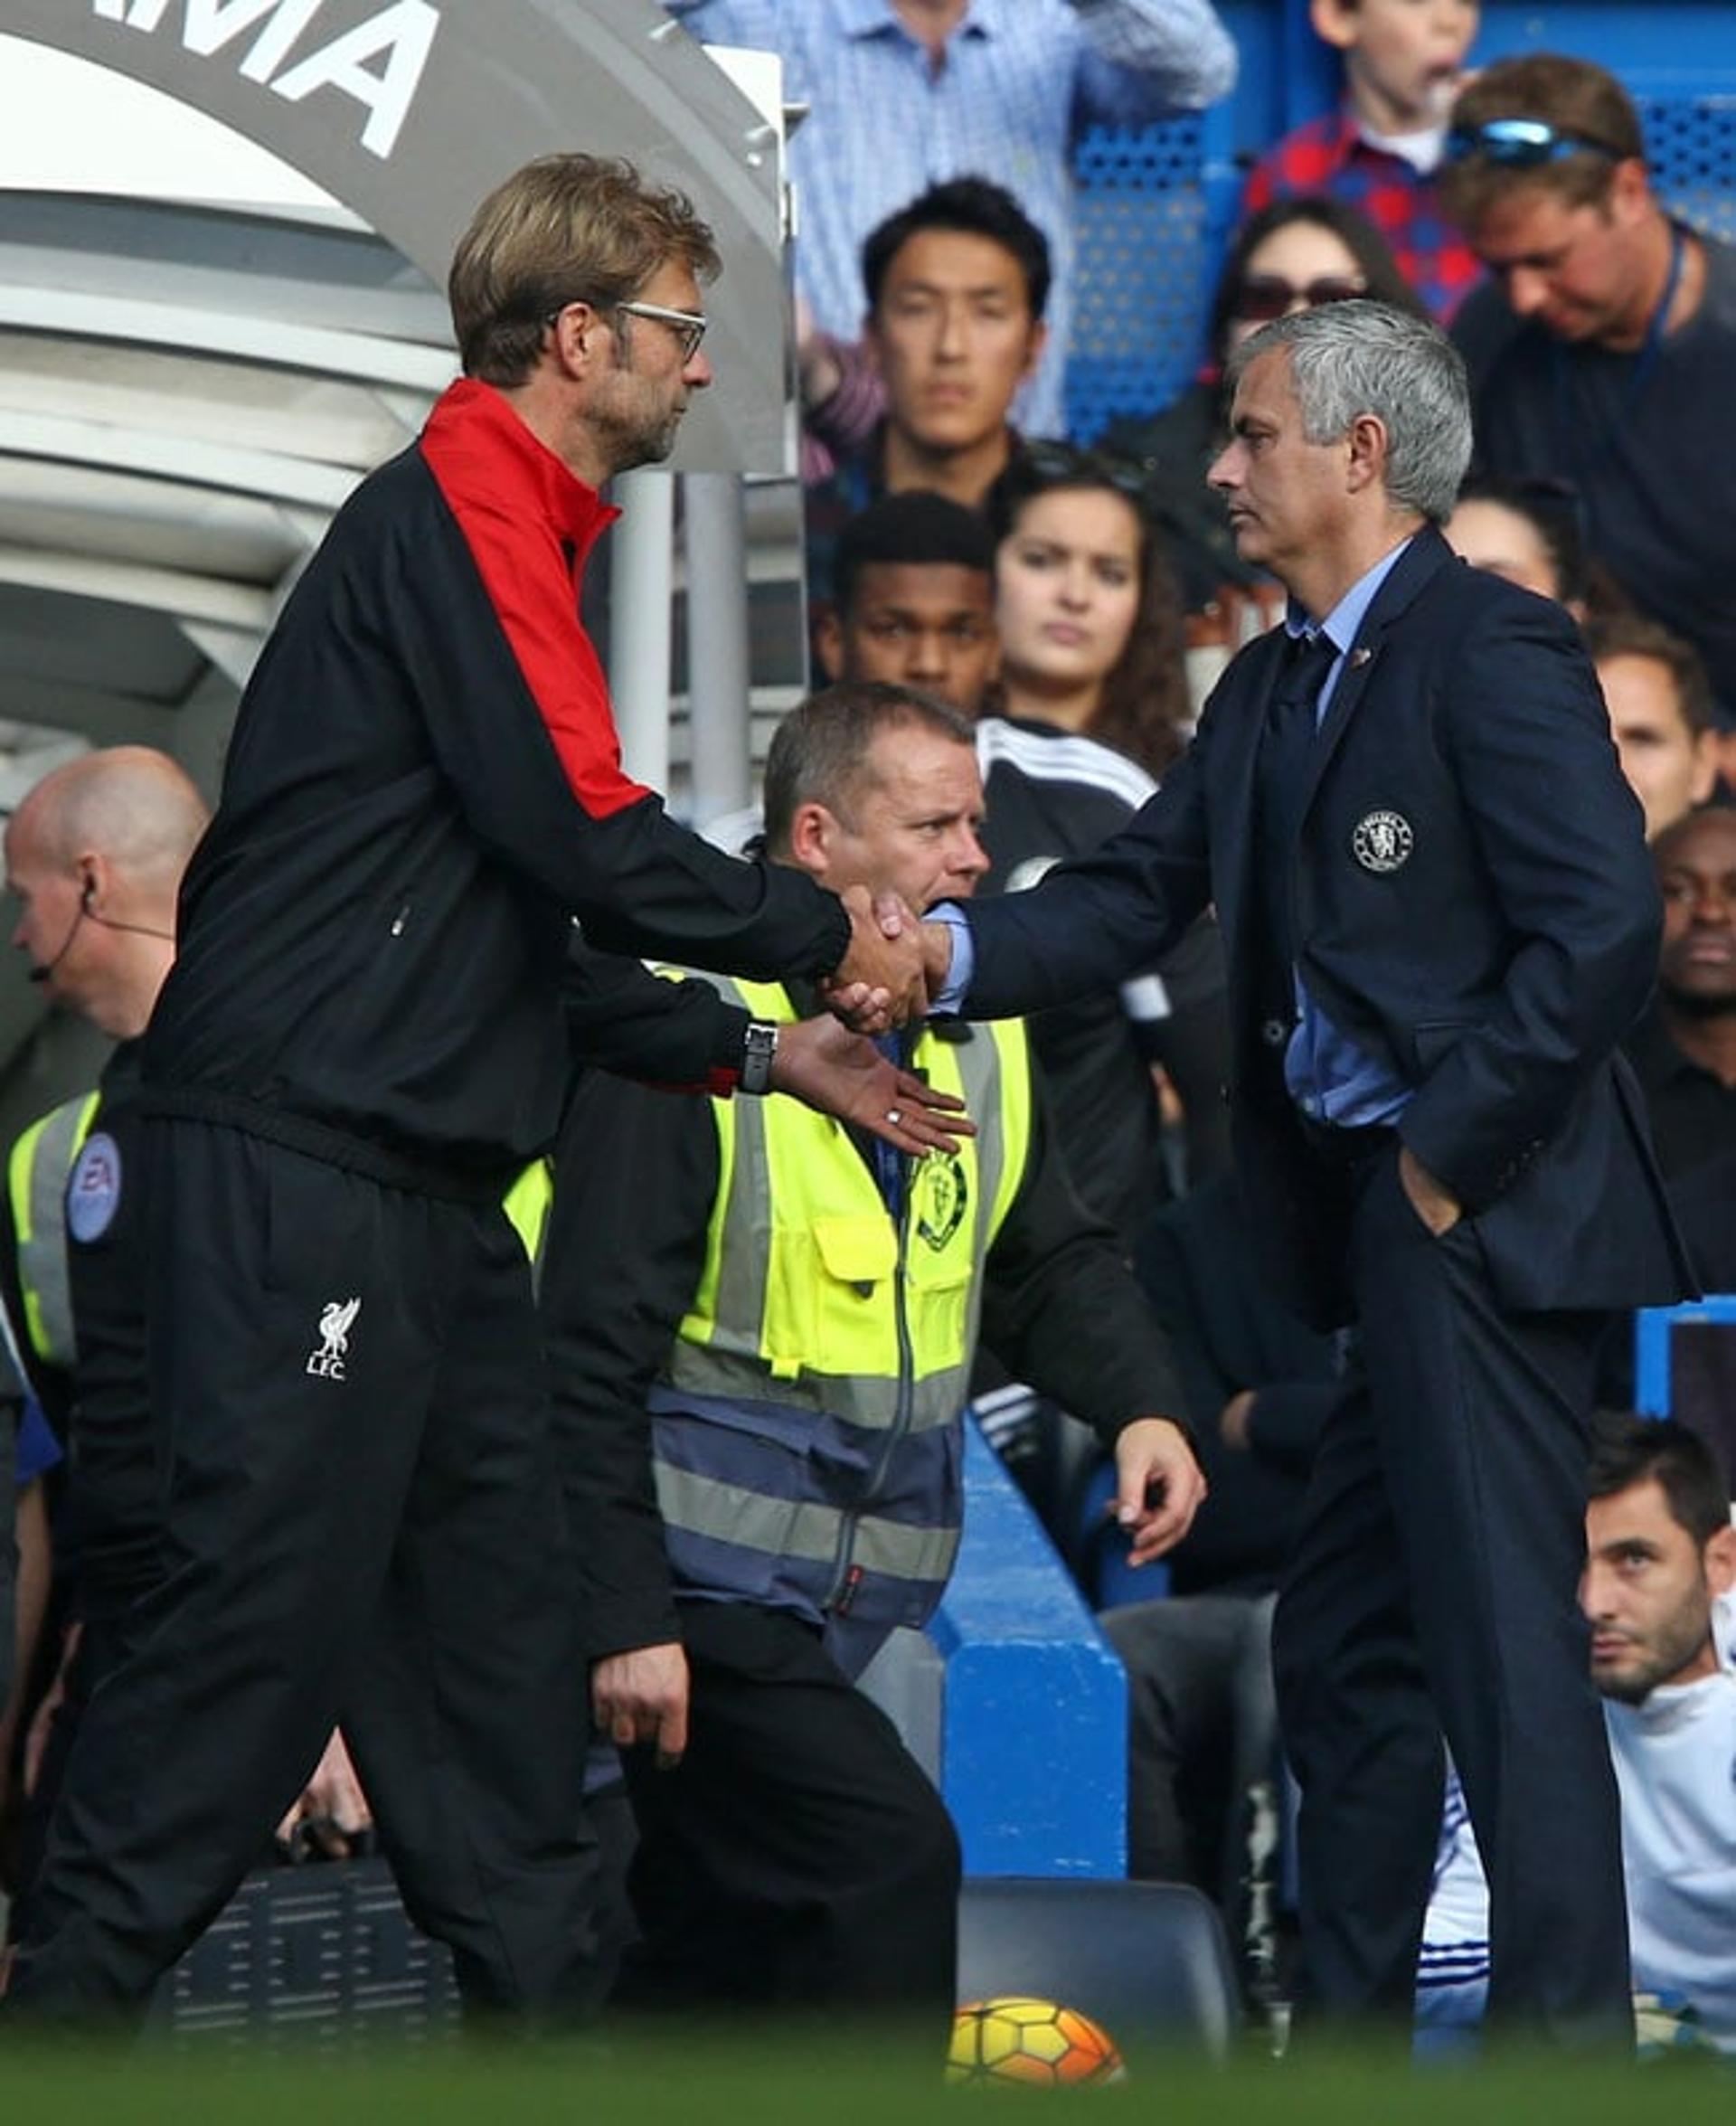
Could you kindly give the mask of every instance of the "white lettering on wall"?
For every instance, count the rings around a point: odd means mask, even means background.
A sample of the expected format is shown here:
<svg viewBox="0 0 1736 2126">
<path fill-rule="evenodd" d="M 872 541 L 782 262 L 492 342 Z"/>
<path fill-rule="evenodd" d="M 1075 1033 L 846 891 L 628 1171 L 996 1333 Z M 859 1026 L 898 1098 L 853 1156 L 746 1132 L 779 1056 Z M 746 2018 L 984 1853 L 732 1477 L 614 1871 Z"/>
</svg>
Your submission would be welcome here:
<svg viewBox="0 0 1736 2126">
<path fill-rule="evenodd" d="M 295 102 L 319 87 L 329 86 L 348 93 L 369 109 L 370 116 L 361 136 L 362 146 L 382 158 L 389 156 L 407 115 L 439 26 L 439 16 L 426 0 L 395 0 L 395 4 L 315 52 L 270 83 L 275 93 Z M 377 74 L 364 62 L 382 57 L 383 67 Z"/>
<path fill-rule="evenodd" d="M 429 0 L 397 0 L 288 65 L 292 52 L 314 24 L 324 0 L 180 0 L 182 48 L 201 58 L 214 57 L 250 30 L 259 30 L 238 61 L 239 74 L 296 103 L 320 88 L 333 89 L 358 102 L 367 114 L 360 137 L 361 146 L 382 159 L 390 156 L 412 105 L 440 20 Z M 95 15 L 147 35 L 157 32 L 170 13 L 171 0 L 92 0 Z"/>
</svg>

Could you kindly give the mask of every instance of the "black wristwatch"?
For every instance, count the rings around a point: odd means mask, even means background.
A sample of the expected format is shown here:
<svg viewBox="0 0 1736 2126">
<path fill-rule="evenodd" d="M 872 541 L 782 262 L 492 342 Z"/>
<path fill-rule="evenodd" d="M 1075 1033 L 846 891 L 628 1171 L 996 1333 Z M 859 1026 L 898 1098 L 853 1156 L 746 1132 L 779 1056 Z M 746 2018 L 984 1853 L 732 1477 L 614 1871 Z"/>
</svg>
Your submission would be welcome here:
<svg viewBox="0 0 1736 2126">
<path fill-rule="evenodd" d="M 738 1088 L 742 1093 L 762 1095 L 770 1091 L 773 1064 L 777 1051 L 778 1030 L 776 1023 L 750 1018 L 746 1027 L 743 1041 L 743 1056 Z"/>
</svg>

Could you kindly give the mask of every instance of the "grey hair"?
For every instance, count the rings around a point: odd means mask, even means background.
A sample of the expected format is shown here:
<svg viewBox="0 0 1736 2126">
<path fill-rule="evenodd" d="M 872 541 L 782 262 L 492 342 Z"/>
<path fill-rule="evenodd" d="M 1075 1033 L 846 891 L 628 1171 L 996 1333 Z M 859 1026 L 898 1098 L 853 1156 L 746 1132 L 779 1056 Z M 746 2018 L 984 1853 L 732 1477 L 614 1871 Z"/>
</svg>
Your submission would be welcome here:
<svg viewBox="0 0 1736 2126">
<path fill-rule="evenodd" d="M 1255 333 L 1235 351 L 1227 367 L 1227 383 L 1231 392 L 1255 359 L 1279 347 L 1288 349 L 1291 378 L 1307 439 L 1315 444 L 1335 442 L 1364 414 L 1380 419 L 1388 437 L 1385 487 L 1390 502 L 1442 524 L 1454 506 L 1472 451 L 1472 420 L 1467 368 L 1458 350 L 1434 325 L 1376 300 L 1353 299 L 1321 305 L 1281 317 Z"/>
</svg>

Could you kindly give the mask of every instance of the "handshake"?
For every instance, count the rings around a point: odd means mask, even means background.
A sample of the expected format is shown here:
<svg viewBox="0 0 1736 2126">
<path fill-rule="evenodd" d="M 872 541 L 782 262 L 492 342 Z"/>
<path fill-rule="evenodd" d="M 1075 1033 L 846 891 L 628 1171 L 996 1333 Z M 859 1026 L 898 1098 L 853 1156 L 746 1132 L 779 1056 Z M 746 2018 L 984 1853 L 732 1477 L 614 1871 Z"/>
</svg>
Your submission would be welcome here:
<svg viewBox="0 0 1736 2126">
<path fill-rule="evenodd" d="M 871 895 L 865 887 L 854 886 L 841 896 L 853 928 L 846 956 L 822 987 L 826 1005 L 836 1017 L 856 1033 L 875 1035 L 925 1016 L 946 983 L 951 962 L 951 933 L 944 924 L 922 921 L 900 895 L 890 892 Z"/>
<path fill-rule="evenodd" d="M 821 988 L 828 1010 L 781 1030 L 771 1070 L 771 1087 L 873 1134 L 901 1152 L 918 1157 L 953 1149 L 976 1130 L 957 1096 L 929 1085 L 923 1074 L 899 1066 L 871 1038 L 922 1019 L 948 981 L 953 938 L 946 925 L 921 921 L 900 895 L 855 886 L 841 895 L 853 929 L 845 957 Z"/>
</svg>

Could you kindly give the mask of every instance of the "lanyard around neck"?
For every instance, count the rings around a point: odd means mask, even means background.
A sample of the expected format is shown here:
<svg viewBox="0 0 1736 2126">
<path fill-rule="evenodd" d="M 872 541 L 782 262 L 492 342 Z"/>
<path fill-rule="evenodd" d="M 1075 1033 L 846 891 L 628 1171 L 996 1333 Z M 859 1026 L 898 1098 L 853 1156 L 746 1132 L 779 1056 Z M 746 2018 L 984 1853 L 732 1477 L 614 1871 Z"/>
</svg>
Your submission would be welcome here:
<svg viewBox="0 0 1736 2126">
<path fill-rule="evenodd" d="M 1575 419 L 1571 399 L 1568 348 L 1561 342 L 1553 341 L 1552 350 L 1559 427 L 1582 473 L 1590 473 L 1603 462 L 1623 426 L 1636 411 L 1661 357 L 1669 316 L 1680 286 L 1685 259 L 1685 234 L 1681 224 L 1672 222 L 1670 263 L 1663 291 L 1650 316 L 1643 342 L 1618 405 L 1587 449 L 1575 440 L 1583 435 L 1583 424 Z"/>
</svg>

